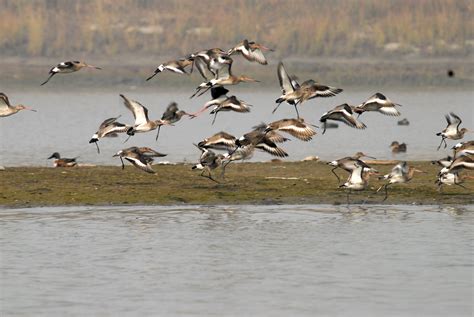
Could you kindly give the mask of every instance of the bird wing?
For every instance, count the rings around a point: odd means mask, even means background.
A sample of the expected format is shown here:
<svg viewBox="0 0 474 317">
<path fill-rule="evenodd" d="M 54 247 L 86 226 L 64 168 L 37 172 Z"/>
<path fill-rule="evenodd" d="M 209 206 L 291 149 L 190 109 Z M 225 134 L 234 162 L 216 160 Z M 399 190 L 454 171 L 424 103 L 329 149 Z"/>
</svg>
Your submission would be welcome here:
<svg viewBox="0 0 474 317">
<path fill-rule="evenodd" d="M 316 97 L 331 97 L 343 91 L 342 89 L 323 85 L 315 83 L 307 88 L 310 92 L 310 95 L 309 99 L 312 99 Z"/>
<path fill-rule="evenodd" d="M 278 130 L 288 133 L 293 136 L 299 139 L 304 141 L 308 141 L 312 139 L 312 138 L 316 133 L 314 130 L 304 123 L 299 121 L 293 120 L 284 120 L 286 121 L 281 120 L 281 124 L 279 124 Z"/>
<path fill-rule="evenodd" d="M 211 96 L 213 100 L 218 98 L 223 95 L 225 95 L 230 91 L 222 86 L 216 86 L 211 88 Z"/>
<path fill-rule="evenodd" d="M 196 67 L 201 75 L 206 81 L 209 80 L 209 76 L 208 75 L 210 71 L 208 68 L 208 66 L 204 58 L 200 56 L 195 56 L 197 57 L 194 57 L 193 65 Z"/>
<path fill-rule="evenodd" d="M 255 147 L 256 148 L 260 149 L 274 156 L 281 157 L 287 157 L 288 155 L 283 149 L 278 147 L 275 143 L 270 140 L 269 138 L 265 137 L 262 141 L 256 144 Z"/>
<path fill-rule="evenodd" d="M 285 142 L 289 140 L 290 139 L 286 138 L 277 132 L 272 130 L 272 131 L 267 132 L 266 137 L 267 138 L 271 141 L 275 143 L 281 143 Z"/>
<path fill-rule="evenodd" d="M 295 89 L 293 82 L 293 81 L 289 76 L 284 67 L 282 62 L 278 63 L 277 73 L 281 89 L 283 93 L 283 94 L 287 94 L 289 92 L 293 92 Z"/>
<path fill-rule="evenodd" d="M 149 121 L 148 116 L 148 109 L 144 106 L 139 103 L 139 102 L 128 99 L 128 98 L 121 94 L 120 96 L 124 99 L 124 105 L 133 113 L 135 120 L 135 125 L 145 124 Z"/>
<path fill-rule="evenodd" d="M 451 117 L 455 119 L 451 122 L 452 125 L 456 125 L 456 130 L 458 130 L 460 125 L 462 122 L 461 118 L 452 112 L 450 112 Z"/>
<path fill-rule="evenodd" d="M 0 93 L 0 109 L 2 108 L 6 108 L 11 107 L 11 105 L 8 98 L 4 93 Z"/>
<path fill-rule="evenodd" d="M 152 169 L 151 164 L 153 160 L 150 158 L 146 158 L 142 156 L 135 157 L 129 156 L 125 157 L 123 157 L 131 163 L 136 167 L 146 172 L 154 174 L 157 173 Z"/>
</svg>

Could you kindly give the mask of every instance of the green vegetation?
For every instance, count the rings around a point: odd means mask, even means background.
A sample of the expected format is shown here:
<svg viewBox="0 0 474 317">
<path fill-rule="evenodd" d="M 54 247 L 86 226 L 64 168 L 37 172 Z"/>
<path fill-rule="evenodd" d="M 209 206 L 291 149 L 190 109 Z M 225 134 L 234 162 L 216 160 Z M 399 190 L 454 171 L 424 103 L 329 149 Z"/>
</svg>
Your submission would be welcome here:
<svg viewBox="0 0 474 317">
<path fill-rule="evenodd" d="M 293 1 L 277 0 L 223 0 L 219 1 L 203 0 L 198 2 L 181 0 L 60 0 L 0 0 L 0 53 L 5 56 L 39 56 L 66 57 L 90 55 L 113 56 L 121 54 L 176 56 L 211 47 L 229 48 L 247 37 L 275 48 L 277 57 L 282 58 L 289 56 L 386 56 L 416 55 L 421 56 L 467 56 L 472 54 L 474 46 L 474 2 L 470 0 L 403 0 L 389 1 L 367 0 L 297 0 Z"/>
<path fill-rule="evenodd" d="M 181 204 L 314 204 L 345 204 L 347 191 L 338 188 L 337 180 L 330 171 L 331 167 L 321 162 L 306 162 L 266 163 L 238 163 L 229 165 L 226 172 L 226 179 L 219 184 L 199 176 L 200 171 L 191 170 L 191 165 L 167 165 L 153 166 L 158 175 L 147 174 L 128 165 L 123 171 L 119 166 L 63 168 L 16 167 L 0 172 L 2 187 L 0 194 L 0 206 L 12 207 L 27 206 L 70 205 L 85 205 L 158 204 L 162 205 Z M 473 184 L 466 183 L 467 189 L 457 187 L 446 187 L 443 194 L 438 192 L 433 180 L 439 168 L 427 162 L 411 162 L 415 166 L 427 174 L 416 174 L 411 183 L 392 185 L 386 204 L 474 204 Z M 351 203 L 361 203 L 366 200 L 370 204 L 382 203 L 383 193 L 375 194 L 375 190 L 384 183 L 372 177 L 368 189 L 361 192 L 354 192 L 350 197 Z M 383 174 L 391 169 L 392 165 L 380 165 L 375 167 Z M 339 170 L 338 174 L 345 180 L 346 172 Z"/>
</svg>

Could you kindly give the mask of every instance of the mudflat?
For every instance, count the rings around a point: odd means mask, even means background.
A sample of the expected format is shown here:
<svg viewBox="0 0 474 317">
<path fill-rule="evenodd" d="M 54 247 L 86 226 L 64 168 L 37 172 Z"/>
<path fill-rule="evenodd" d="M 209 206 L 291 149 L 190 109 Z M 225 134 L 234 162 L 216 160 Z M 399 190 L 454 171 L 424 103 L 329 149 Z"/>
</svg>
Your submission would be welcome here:
<svg viewBox="0 0 474 317">
<path fill-rule="evenodd" d="M 59 168 L 29 167 L 12 167 L 0 172 L 2 183 L 0 194 L 0 205 L 6 207 L 50 206 L 63 205 L 119 205 L 128 204 L 163 205 L 186 204 L 347 204 L 347 190 L 339 187 L 347 177 L 348 173 L 340 169 L 336 170 L 341 179 L 341 184 L 331 172 L 332 167 L 323 162 L 232 163 L 226 169 L 225 178 L 221 178 L 220 169 L 213 171 L 213 176 L 218 182 L 200 176 L 200 171 L 192 170 L 190 164 L 165 165 L 154 165 L 157 174 L 148 174 L 128 165 L 123 171 L 120 166 L 106 166 Z M 390 185 L 388 198 L 383 204 L 474 204 L 474 184 L 467 182 L 463 184 L 465 188 L 458 186 L 444 186 L 440 193 L 434 182 L 439 168 L 426 161 L 417 161 L 410 164 L 425 172 L 417 174 L 409 183 Z M 376 190 L 385 182 L 372 176 L 367 189 L 357 192 L 353 191 L 348 198 L 350 203 L 380 204 L 384 197 L 383 190 L 376 194 Z M 382 175 L 389 172 L 393 165 L 389 164 L 373 165 Z"/>
</svg>

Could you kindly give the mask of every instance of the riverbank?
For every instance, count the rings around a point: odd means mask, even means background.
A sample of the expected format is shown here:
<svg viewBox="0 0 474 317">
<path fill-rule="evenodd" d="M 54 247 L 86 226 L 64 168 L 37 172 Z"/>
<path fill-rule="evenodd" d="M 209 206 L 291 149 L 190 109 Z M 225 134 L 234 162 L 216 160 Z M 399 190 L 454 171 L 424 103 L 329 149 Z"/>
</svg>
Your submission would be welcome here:
<svg viewBox="0 0 474 317">
<path fill-rule="evenodd" d="M 336 177 L 331 173 L 331 167 L 322 162 L 309 161 L 310 162 L 246 163 L 235 163 L 228 166 L 225 179 L 219 179 L 220 172 L 214 172 L 220 184 L 199 176 L 200 172 L 192 169 L 190 164 L 167 165 L 154 165 L 157 175 L 147 174 L 129 165 L 123 170 L 118 166 L 105 166 L 65 168 L 12 167 L 0 172 L 2 187 L 0 195 L 0 206 L 9 207 L 24 207 L 70 205 L 113 205 L 142 204 L 149 205 L 202 204 L 347 204 L 347 191 L 339 188 Z M 388 199 L 383 204 L 474 204 L 474 183 L 465 182 L 466 189 L 456 186 L 445 186 L 443 193 L 438 192 L 437 187 L 434 183 L 439 168 L 428 162 L 411 162 L 410 164 L 427 173 L 417 174 L 408 184 L 398 184 L 390 187 Z M 372 178 L 368 189 L 361 192 L 354 192 L 350 197 L 350 203 L 381 204 L 384 196 L 382 192 L 375 194 L 376 189 L 385 182 Z M 382 175 L 390 171 L 393 165 L 373 165 Z M 347 172 L 337 170 L 342 180 L 346 179 Z"/>
</svg>

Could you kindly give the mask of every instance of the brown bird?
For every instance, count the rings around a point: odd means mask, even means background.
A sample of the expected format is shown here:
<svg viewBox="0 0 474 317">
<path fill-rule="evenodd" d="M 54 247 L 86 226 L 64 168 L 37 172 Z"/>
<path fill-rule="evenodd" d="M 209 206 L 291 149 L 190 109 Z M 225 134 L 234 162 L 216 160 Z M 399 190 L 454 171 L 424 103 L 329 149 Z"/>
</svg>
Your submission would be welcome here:
<svg viewBox="0 0 474 317">
<path fill-rule="evenodd" d="M 171 102 L 168 106 L 166 110 L 163 114 L 161 118 L 161 122 L 164 124 L 159 124 L 157 130 L 156 140 L 158 140 L 159 135 L 160 131 L 162 125 L 172 125 L 177 122 L 180 121 L 183 116 L 188 116 L 192 118 L 196 117 L 194 115 L 182 110 L 179 110 L 178 106 L 176 102 Z"/>
<path fill-rule="evenodd" d="M 177 60 L 173 60 L 163 63 L 159 65 L 151 76 L 146 79 L 146 81 L 148 81 L 158 74 L 166 70 L 170 71 L 174 73 L 183 74 L 188 74 L 185 69 L 185 67 L 192 64 L 193 60 L 189 58 L 184 58 Z"/>
<path fill-rule="evenodd" d="M 323 123 L 323 135 L 326 130 L 326 121 L 331 120 L 340 121 L 354 128 L 361 129 L 365 129 L 366 125 L 356 119 L 354 115 L 353 108 L 347 104 L 342 104 L 323 114 L 319 121 Z"/>
<path fill-rule="evenodd" d="M 377 191 L 378 193 L 383 187 L 385 190 L 385 196 L 383 200 L 384 201 L 388 198 L 388 186 L 393 184 L 400 183 L 405 183 L 410 181 L 413 177 L 415 172 L 426 173 L 420 170 L 413 167 L 408 166 L 407 162 L 401 162 L 394 166 L 391 172 L 379 178 L 380 179 L 388 180 L 388 183 L 379 187 Z"/>
<path fill-rule="evenodd" d="M 243 57 L 252 62 L 255 61 L 263 65 L 267 65 L 268 63 L 262 51 L 274 51 L 274 50 L 264 46 L 264 45 L 257 43 L 253 41 L 249 42 L 246 38 L 245 40 L 238 44 L 227 52 L 228 55 L 232 55 L 238 53 L 240 53 Z"/>
<path fill-rule="evenodd" d="M 61 158 L 60 154 L 58 152 L 54 152 L 48 159 L 50 159 L 54 158 L 54 167 L 73 167 L 77 165 L 76 159 L 79 157 L 71 158 Z"/>
<path fill-rule="evenodd" d="M 360 115 L 361 114 L 368 111 L 376 111 L 389 116 L 400 116 L 400 113 L 396 106 L 401 106 L 401 105 L 393 102 L 381 93 L 377 93 L 372 96 L 366 101 L 360 105 L 354 108 L 354 111 Z"/>
<path fill-rule="evenodd" d="M 62 74 L 75 72 L 85 67 L 87 68 L 102 69 L 99 67 L 95 67 L 97 66 L 90 65 L 82 61 L 65 61 L 67 62 L 62 62 L 57 65 L 50 70 L 49 72 L 49 76 L 46 81 L 41 84 L 41 85 L 45 85 L 54 75 L 58 74 Z"/>
<path fill-rule="evenodd" d="M 192 169 L 198 169 L 202 170 L 200 176 L 208 178 L 213 181 L 218 183 L 218 181 L 213 178 L 211 171 L 221 166 L 224 158 L 224 154 L 217 154 L 211 150 L 206 148 L 200 147 L 199 145 L 193 144 L 201 151 L 201 155 L 199 159 L 199 163 L 193 166 Z M 203 175 L 207 171 L 209 175 Z"/>
<path fill-rule="evenodd" d="M 440 145 L 438 146 L 438 150 L 439 150 L 444 141 L 445 146 L 443 147 L 446 148 L 447 146 L 446 139 L 458 140 L 463 138 L 465 133 L 469 131 L 466 127 L 461 129 L 459 128 L 462 122 L 462 121 L 459 116 L 458 116 L 452 112 L 448 113 L 450 114 L 445 115 L 446 120 L 448 124 L 446 128 L 442 131 L 436 134 L 437 136 L 441 136 L 442 138 Z"/>
<path fill-rule="evenodd" d="M 127 148 L 119 151 L 112 157 L 119 157 L 121 161 L 123 170 L 125 167 L 122 158 L 126 159 L 136 167 L 144 171 L 149 173 L 156 174 L 156 172 L 152 169 L 151 165 L 153 161 L 153 157 L 163 157 L 168 154 L 163 154 L 156 151 L 148 147 L 134 147 Z"/>
<path fill-rule="evenodd" d="M 35 112 L 37 111 L 29 107 L 25 106 L 21 104 L 14 106 L 11 105 L 9 100 L 6 94 L 2 93 L 0 93 L 0 117 L 6 117 L 14 114 L 22 110 L 27 110 Z"/>
<path fill-rule="evenodd" d="M 401 144 L 397 141 L 393 141 L 390 145 L 391 150 L 393 154 L 402 153 L 408 152 L 407 151 L 407 144 L 405 143 L 401 143 Z"/>
<path fill-rule="evenodd" d="M 303 118 L 298 118 L 294 119 L 282 119 L 271 123 L 267 126 L 265 130 L 266 132 L 273 131 L 280 131 L 288 133 L 293 136 L 301 140 L 306 141 L 310 141 L 316 133 L 311 127 L 312 126 L 316 127 L 316 126 L 306 123 Z"/>
<path fill-rule="evenodd" d="M 336 168 L 340 168 L 350 173 L 359 166 L 365 167 L 366 168 L 370 168 L 364 161 L 360 160 L 363 156 L 364 157 L 375 159 L 375 157 L 369 156 L 362 152 L 358 152 L 354 154 L 356 155 L 346 157 L 326 163 L 330 165 L 335 167 L 330 171 L 337 177 L 338 181 L 339 184 L 340 180 L 340 178 L 335 172 Z"/>
<path fill-rule="evenodd" d="M 109 137 L 117 137 L 119 133 L 124 133 L 128 131 L 131 127 L 130 125 L 120 123 L 116 121 L 120 116 L 114 118 L 110 118 L 103 121 L 96 132 L 92 137 L 88 143 L 95 143 L 98 153 L 100 153 L 100 150 L 97 142 L 98 142 L 100 138 Z"/>
</svg>

